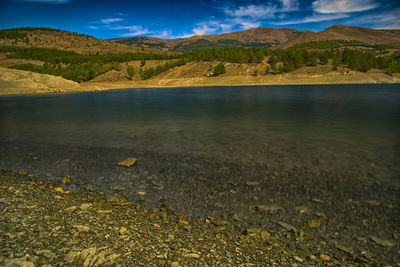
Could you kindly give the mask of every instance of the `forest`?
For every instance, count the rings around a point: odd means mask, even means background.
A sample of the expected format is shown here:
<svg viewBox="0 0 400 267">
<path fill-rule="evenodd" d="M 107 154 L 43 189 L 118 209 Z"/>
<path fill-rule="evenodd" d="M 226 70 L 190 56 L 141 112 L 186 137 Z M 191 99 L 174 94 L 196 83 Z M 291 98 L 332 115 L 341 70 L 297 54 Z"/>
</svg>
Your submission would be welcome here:
<svg viewBox="0 0 400 267">
<path fill-rule="evenodd" d="M 345 66 L 351 69 L 365 72 L 373 68 L 382 70 L 389 74 L 400 73 L 400 52 L 388 55 L 377 49 L 359 48 L 360 42 L 334 41 L 327 42 L 309 43 L 309 46 L 315 48 L 328 47 L 328 49 L 315 49 L 296 47 L 285 49 L 251 48 L 240 48 L 232 47 L 208 49 L 203 49 L 184 53 L 168 54 L 138 52 L 134 53 L 108 54 L 80 54 L 75 52 L 49 48 L 6 46 L 0 46 L 0 52 L 6 53 L 6 57 L 10 59 L 22 59 L 43 61 L 44 65 L 32 64 L 19 64 L 11 66 L 11 68 L 61 76 L 67 79 L 79 82 L 91 80 L 98 75 L 113 69 L 121 70 L 121 63 L 137 60 L 143 62 L 147 60 L 177 60 L 155 67 L 145 68 L 143 63 L 138 73 L 142 80 L 148 79 L 174 67 L 180 66 L 192 61 L 247 63 L 268 63 L 264 74 L 278 74 L 292 71 L 303 66 L 311 66 L 331 64 L 334 71 L 340 66 Z M 349 46 L 357 46 L 356 50 L 340 46 L 345 44 L 350 44 Z"/>
</svg>

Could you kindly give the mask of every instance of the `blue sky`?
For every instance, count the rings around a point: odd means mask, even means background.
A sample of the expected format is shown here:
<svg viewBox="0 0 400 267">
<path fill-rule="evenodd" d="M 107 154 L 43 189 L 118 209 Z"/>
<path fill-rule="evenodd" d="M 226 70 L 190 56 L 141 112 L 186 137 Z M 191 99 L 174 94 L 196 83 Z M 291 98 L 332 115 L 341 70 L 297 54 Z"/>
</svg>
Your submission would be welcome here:
<svg viewBox="0 0 400 267">
<path fill-rule="evenodd" d="M 292 28 L 318 31 L 323 30 L 334 24 L 341 24 L 377 28 L 395 28 L 400 29 L 400 1 L 354 0 L 235 0 L 231 1 L 219 0 L 199 0 L 195 1 L 175 0 L 170 1 L 156 0 L 127 1 L 117 0 L 110 1 L 92 0 L 0 0 L 0 29 L 29 26 L 56 28 L 75 32 L 88 34 L 103 39 L 120 37 L 141 36 L 151 36 L 165 38 L 173 38 L 188 37 L 193 35 L 216 34 L 259 27 Z"/>
</svg>

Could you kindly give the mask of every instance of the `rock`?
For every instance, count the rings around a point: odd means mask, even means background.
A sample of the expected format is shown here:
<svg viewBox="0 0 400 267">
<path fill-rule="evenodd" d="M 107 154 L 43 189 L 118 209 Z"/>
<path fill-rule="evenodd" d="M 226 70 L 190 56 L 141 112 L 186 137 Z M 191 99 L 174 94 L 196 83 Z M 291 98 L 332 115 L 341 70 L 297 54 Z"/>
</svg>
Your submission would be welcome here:
<svg viewBox="0 0 400 267">
<path fill-rule="evenodd" d="M 180 264 L 177 262 L 172 262 L 170 266 L 173 267 L 180 267 Z"/>
<path fill-rule="evenodd" d="M 72 227 L 74 227 L 74 229 L 75 229 L 79 232 L 88 232 L 90 231 L 90 227 L 87 226 L 77 225 Z"/>
<path fill-rule="evenodd" d="M 50 259 L 56 258 L 56 254 L 53 253 L 49 250 L 39 250 L 41 251 L 36 251 L 37 255 L 42 255 L 47 258 Z"/>
<path fill-rule="evenodd" d="M 296 233 L 298 231 L 297 228 L 291 225 L 281 221 L 276 222 L 278 225 L 289 231 L 292 231 Z"/>
<path fill-rule="evenodd" d="M 367 260 L 368 262 L 376 260 L 375 259 L 375 255 L 372 254 L 365 251 L 362 251 L 361 254 L 361 256 Z"/>
<path fill-rule="evenodd" d="M 64 258 L 64 260 L 68 263 L 72 263 L 77 260 L 79 259 L 81 253 L 78 251 L 74 252 L 72 251 L 68 253 Z"/>
<path fill-rule="evenodd" d="M 110 190 L 116 191 L 120 191 L 124 190 L 124 188 L 119 186 L 110 186 Z"/>
<path fill-rule="evenodd" d="M 247 181 L 245 184 L 249 186 L 258 186 L 259 184 L 259 182 L 253 181 Z"/>
<path fill-rule="evenodd" d="M 112 254 L 107 257 L 107 261 L 111 262 L 109 263 L 114 263 L 117 258 L 120 257 L 120 254 L 112 253 L 114 254 Z"/>
<path fill-rule="evenodd" d="M 6 267 L 34 267 L 34 263 L 32 262 L 27 261 L 19 259 L 8 259 L 4 261 L 3 266 Z"/>
<path fill-rule="evenodd" d="M 327 262 L 331 261 L 331 257 L 325 254 L 320 254 L 320 260 L 323 261 Z"/>
<path fill-rule="evenodd" d="M 294 259 L 299 262 L 300 262 L 300 263 L 304 261 L 303 259 L 297 256 L 294 256 Z"/>
<path fill-rule="evenodd" d="M 311 201 L 317 203 L 323 203 L 324 201 L 318 198 L 312 198 Z"/>
<path fill-rule="evenodd" d="M 354 255 L 354 251 L 351 249 L 340 245 L 336 245 L 336 248 L 344 252 L 345 252 L 350 255 Z"/>
<path fill-rule="evenodd" d="M 392 242 L 388 240 L 382 239 L 375 236 L 370 236 L 371 240 L 375 242 L 376 244 L 387 247 L 392 247 L 396 245 Z"/>
<path fill-rule="evenodd" d="M 96 214 L 102 215 L 106 215 L 111 214 L 114 212 L 111 210 L 100 210 L 96 211 L 98 213 Z"/>
<path fill-rule="evenodd" d="M 300 214 L 301 212 L 301 214 L 309 211 L 309 208 L 305 206 L 298 206 L 295 208 Z"/>
<path fill-rule="evenodd" d="M 70 213 L 76 210 L 77 210 L 77 206 L 72 206 L 70 207 L 65 209 L 64 211 L 68 213 Z"/>
<path fill-rule="evenodd" d="M 82 204 L 81 204 L 79 208 L 83 210 L 90 208 L 92 205 L 91 203 L 84 203 Z"/>
<path fill-rule="evenodd" d="M 212 223 L 217 226 L 225 226 L 229 223 L 226 221 L 213 221 Z"/>
<path fill-rule="evenodd" d="M 128 158 L 124 160 L 119 162 L 118 163 L 119 166 L 130 167 L 134 165 L 137 161 L 137 159 L 135 158 Z"/>
<path fill-rule="evenodd" d="M 67 175 L 61 179 L 61 183 L 65 185 L 70 185 L 72 183 L 72 179 L 71 176 Z"/>
<path fill-rule="evenodd" d="M 319 220 L 312 220 L 310 221 L 306 224 L 302 226 L 304 229 L 315 228 L 319 228 L 321 225 L 321 221 Z"/>
<path fill-rule="evenodd" d="M 187 259 L 199 259 L 200 257 L 200 255 L 196 253 L 188 253 L 190 254 L 186 254 L 184 257 Z"/>
<path fill-rule="evenodd" d="M 263 211 L 269 213 L 277 213 L 279 211 L 283 210 L 283 208 L 279 206 L 275 205 L 257 205 L 256 208 L 261 211 Z"/>
<path fill-rule="evenodd" d="M 119 231 L 120 234 L 123 235 L 127 233 L 128 231 L 126 227 L 121 227 Z"/>
</svg>

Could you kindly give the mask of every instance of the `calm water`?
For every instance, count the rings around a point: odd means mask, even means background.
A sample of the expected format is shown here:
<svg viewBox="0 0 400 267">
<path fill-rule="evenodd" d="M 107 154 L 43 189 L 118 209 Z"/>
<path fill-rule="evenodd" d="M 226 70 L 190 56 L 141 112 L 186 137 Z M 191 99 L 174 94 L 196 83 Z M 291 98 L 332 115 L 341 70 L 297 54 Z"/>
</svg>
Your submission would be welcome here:
<svg viewBox="0 0 400 267">
<path fill-rule="evenodd" d="M 104 92 L 55 95 L 0 97 L 0 166 L 17 170 L 26 170 L 42 177 L 46 173 L 52 174 L 51 179 L 57 180 L 69 173 L 77 186 L 90 186 L 111 194 L 110 185 L 117 185 L 124 188 L 122 193 L 134 199 L 137 191 L 146 191 L 145 201 L 156 207 L 162 198 L 177 209 L 196 216 L 211 215 L 222 219 L 233 220 L 238 217 L 244 220 L 243 225 L 272 229 L 277 228 L 276 221 L 283 221 L 299 227 L 311 219 L 322 219 L 322 226 L 311 233 L 328 242 L 334 236 L 332 247 L 337 243 L 361 250 L 378 251 L 378 256 L 389 262 L 396 262 L 400 257 L 400 211 L 400 85 L 338 85 L 175 88 L 120 90 Z M 379 247 L 369 239 L 372 234 L 398 244 L 390 249 Z M 116 166 L 116 162 L 131 156 L 138 158 L 137 168 L 128 169 Z M 282 211 L 275 214 L 260 213 L 255 205 L 273 205 L 282 206 Z M 300 214 L 295 207 L 301 205 L 309 207 L 311 212 Z"/>
<path fill-rule="evenodd" d="M 270 164 L 283 163 L 287 165 L 310 164 L 320 161 L 326 164 L 324 168 L 360 172 L 372 166 L 381 173 L 375 179 L 388 179 L 394 182 L 399 181 L 400 135 L 400 85 L 341 85 L 320 86 L 223 87 L 127 90 L 93 93 L 44 96 L 0 97 L 0 139 L 4 142 L 12 141 L 42 144 L 64 144 L 74 146 L 116 148 L 126 148 L 136 152 L 164 152 L 207 157 L 213 159 L 233 161 L 238 164 L 249 161 Z"/>
</svg>

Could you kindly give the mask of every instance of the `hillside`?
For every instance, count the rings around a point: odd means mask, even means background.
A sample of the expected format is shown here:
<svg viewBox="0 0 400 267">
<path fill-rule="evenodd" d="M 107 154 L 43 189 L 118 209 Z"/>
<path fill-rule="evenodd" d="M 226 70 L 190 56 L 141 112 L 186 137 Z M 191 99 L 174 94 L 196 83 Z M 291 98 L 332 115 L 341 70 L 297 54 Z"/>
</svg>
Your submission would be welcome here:
<svg viewBox="0 0 400 267">
<path fill-rule="evenodd" d="M 287 48 L 295 45 L 307 43 L 312 42 L 334 40 L 342 40 L 351 41 L 353 40 L 369 44 L 374 44 L 387 45 L 396 47 L 400 47 L 400 31 L 396 30 L 377 30 L 368 28 L 358 27 L 339 25 L 334 25 L 323 31 L 319 32 L 308 32 L 297 36 L 279 45 L 279 48 Z"/>
<path fill-rule="evenodd" d="M 272 47 L 292 39 L 299 35 L 310 32 L 309 31 L 305 31 L 286 28 L 279 29 L 269 28 L 256 28 L 247 30 L 221 34 L 219 35 L 213 35 L 193 36 L 189 38 L 177 39 L 165 39 L 150 37 L 134 37 L 110 39 L 110 40 L 118 43 L 132 45 L 140 47 L 149 48 L 166 49 L 171 51 L 184 52 L 200 49 L 216 48 L 223 47 Z"/>
<path fill-rule="evenodd" d="M 98 53 L 102 54 L 113 53 L 121 53 L 142 51 L 142 48 L 135 47 L 106 40 L 97 39 L 91 36 L 54 29 L 48 28 L 32 28 L 28 27 L 26 28 L 19 28 L 3 30 L 0 30 L 0 46 L 9 45 L 15 46 L 30 47 L 56 48 L 62 50 L 73 51 L 79 53 Z M 146 51 L 153 52 L 157 52 L 154 50 L 145 49 Z"/>
<path fill-rule="evenodd" d="M 313 42 L 334 40 L 357 41 L 369 44 L 389 45 L 400 48 L 400 30 L 377 30 L 368 28 L 339 25 L 334 25 L 323 31 L 317 32 L 299 30 L 287 28 L 276 29 L 272 28 L 259 28 L 216 35 L 193 36 L 189 38 L 177 39 L 165 39 L 150 37 L 134 37 L 109 39 L 120 44 L 126 44 L 146 48 L 151 48 L 162 49 L 172 51 L 184 52 L 201 49 L 224 47 L 259 47 L 282 48 L 287 48 L 295 45 Z"/>
</svg>

